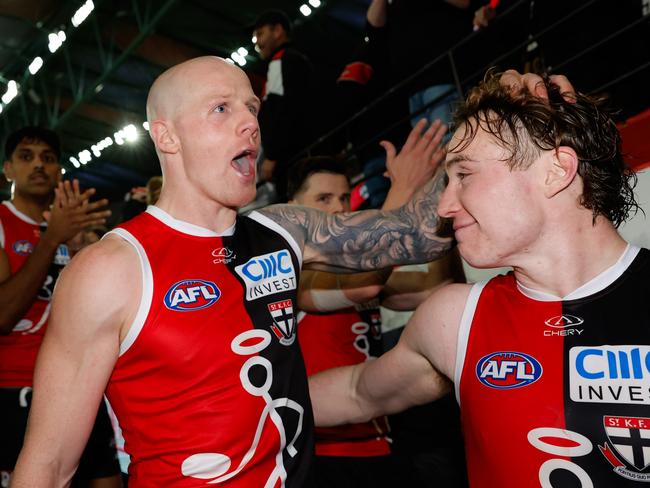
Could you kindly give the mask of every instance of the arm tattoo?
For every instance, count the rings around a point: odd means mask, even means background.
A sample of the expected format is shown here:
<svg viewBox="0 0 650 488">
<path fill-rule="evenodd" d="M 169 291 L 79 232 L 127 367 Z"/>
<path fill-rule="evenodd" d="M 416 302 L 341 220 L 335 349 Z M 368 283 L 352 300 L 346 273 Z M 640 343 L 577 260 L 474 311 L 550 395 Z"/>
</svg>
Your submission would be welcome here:
<svg viewBox="0 0 650 488">
<path fill-rule="evenodd" d="M 422 263 L 438 259 L 448 251 L 453 243 L 451 237 L 440 237 L 440 219 L 437 213 L 437 203 L 444 186 L 444 173 L 440 172 L 438 176 L 427 184 L 404 206 L 393 211 L 370 210 L 331 215 L 317 210 L 293 205 L 277 205 L 265 208 L 261 212 L 288 230 L 305 249 L 306 267 L 313 269 L 337 271 L 371 270 L 396 265 Z"/>
</svg>

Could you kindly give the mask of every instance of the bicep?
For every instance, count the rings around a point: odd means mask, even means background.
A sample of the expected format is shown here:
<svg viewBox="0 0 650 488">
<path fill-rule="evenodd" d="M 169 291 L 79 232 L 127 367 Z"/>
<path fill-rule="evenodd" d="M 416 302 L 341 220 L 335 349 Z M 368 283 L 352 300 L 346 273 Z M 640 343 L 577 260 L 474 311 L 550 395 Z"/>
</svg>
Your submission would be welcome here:
<svg viewBox="0 0 650 488">
<path fill-rule="evenodd" d="M 127 291 L 113 287 L 121 270 L 120 266 L 109 266 L 106 259 L 99 258 L 103 265 L 96 266 L 89 262 L 94 258 L 86 256 L 79 261 L 77 256 L 62 273 L 53 296 L 50 322 L 38 355 L 34 379 L 34 394 L 25 446 L 26 453 L 23 457 L 30 459 L 37 465 L 54 464 L 60 466 L 61 473 L 66 476 L 73 472 L 89 435 L 107 383 L 119 353 L 119 335 L 125 305 L 130 303 Z"/>
<path fill-rule="evenodd" d="M 383 355 L 379 359 L 368 363 L 360 375 L 357 389 L 360 401 L 380 406 L 381 413 L 395 413 L 415 405 L 419 405 L 433 401 L 441 397 L 449 391 L 450 386 L 449 382 L 432 364 L 429 360 L 418 348 L 412 346 L 421 340 L 415 331 L 406 332 L 395 347 Z"/>
</svg>

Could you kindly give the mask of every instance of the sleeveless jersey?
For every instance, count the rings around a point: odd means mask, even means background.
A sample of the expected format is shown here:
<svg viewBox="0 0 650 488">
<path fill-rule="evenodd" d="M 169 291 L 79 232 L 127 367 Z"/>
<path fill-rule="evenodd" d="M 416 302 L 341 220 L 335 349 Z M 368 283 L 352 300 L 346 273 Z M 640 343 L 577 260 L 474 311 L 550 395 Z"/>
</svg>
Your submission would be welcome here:
<svg viewBox="0 0 650 488">
<path fill-rule="evenodd" d="M 359 311 L 352 308 L 340 313 L 314 314 L 301 312 L 298 317 L 298 339 L 304 356 L 307 373 L 310 376 L 324 370 L 337 367 L 357 364 L 379 355 L 381 351 L 381 325 L 379 311 L 376 304 L 370 307 L 360 307 Z M 387 418 L 381 417 L 368 422 L 330 427 L 316 427 L 316 454 L 320 456 L 334 456 L 357 457 L 380 456 L 390 454 L 390 448 L 386 437 L 388 430 Z"/>
<path fill-rule="evenodd" d="M 24 316 L 14 327 L 9 335 L 0 337 L 0 387 L 18 387 L 33 386 L 33 376 L 36 357 L 48 322 L 51 296 L 60 271 L 70 260 L 68 249 L 63 243 L 58 248 L 43 286 Z M 41 232 L 46 225 L 40 225 L 29 217 L 16 209 L 11 202 L 6 201 L 0 204 L 0 244 L 8 259 L 12 275 L 22 267 L 39 241 Z"/>
<path fill-rule="evenodd" d="M 216 486 L 233 487 L 301 487 L 313 456 L 313 420 L 304 365 L 296 337 L 294 311 L 302 253 L 296 242 L 284 229 L 259 213 L 237 218 L 234 226 L 222 235 L 175 219 L 155 206 L 147 211 L 113 231 L 134 246 L 140 258 L 143 292 L 137 315 L 120 347 L 120 355 L 109 380 L 107 395 L 122 428 L 126 450 L 131 456 L 129 485 L 136 488 Z"/>
<path fill-rule="evenodd" d="M 519 488 L 523 487 L 564 488 L 585 487 L 608 488 L 650 486 L 650 251 L 629 246 L 617 263 L 563 299 L 525 288 L 510 273 L 473 286 L 461 321 L 456 369 L 456 392 L 460 402 L 470 484 L 474 488 Z"/>
</svg>

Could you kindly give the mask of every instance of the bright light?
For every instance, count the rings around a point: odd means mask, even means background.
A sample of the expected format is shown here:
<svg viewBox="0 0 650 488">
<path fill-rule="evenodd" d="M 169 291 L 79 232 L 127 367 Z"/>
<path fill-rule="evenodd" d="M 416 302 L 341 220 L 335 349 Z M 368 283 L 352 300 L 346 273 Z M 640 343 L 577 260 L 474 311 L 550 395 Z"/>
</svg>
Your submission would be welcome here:
<svg viewBox="0 0 650 488">
<path fill-rule="evenodd" d="M 91 148 L 91 150 L 94 156 L 98 158 L 101 156 L 101 152 L 97 145 L 92 145 Z"/>
<path fill-rule="evenodd" d="M 244 47 L 240 47 L 237 51 L 241 56 L 245 56 L 244 57 L 248 55 L 248 51 Z"/>
<path fill-rule="evenodd" d="M 35 74 L 39 71 L 43 64 L 43 59 L 39 56 L 38 56 L 33 59 L 28 68 L 31 75 Z"/>
<path fill-rule="evenodd" d="M 10 103 L 18 94 L 18 84 L 14 80 L 10 80 L 7 85 L 7 90 L 1 98 L 2 102 L 6 105 Z"/>
<path fill-rule="evenodd" d="M 50 33 L 48 36 L 48 48 L 51 53 L 56 52 L 66 39 L 65 31 L 60 31 L 57 33 Z"/>
<path fill-rule="evenodd" d="M 74 166 L 75 168 L 79 168 L 81 165 L 79 161 L 74 157 L 70 157 L 69 160 Z"/>
<path fill-rule="evenodd" d="M 244 66 L 246 63 L 246 59 L 241 55 L 237 52 L 233 52 L 232 54 L 231 52 L 231 57 L 235 62 L 241 66 Z"/>
<path fill-rule="evenodd" d="M 303 4 L 304 5 L 301 5 L 299 9 L 301 13 L 305 16 L 309 16 L 310 15 L 312 11 L 307 5 Z"/>
<path fill-rule="evenodd" d="M 87 164 L 92 158 L 90 153 L 87 149 L 82 151 L 78 153 L 80 163 L 83 165 Z"/>
<path fill-rule="evenodd" d="M 310 5 L 315 8 L 317 8 L 321 6 L 321 1 L 319 0 L 308 0 Z"/>
<path fill-rule="evenodd" d="M 1 114 L 3 110 L 3 106 L 1 103 L 0 105 L 0 112 Z"/>
<path fill-rule="evenodd" d="M 235 61 L 230 58 L 226 58 L 226 61 L 230 63 L 231 64 L 235 64 Z"/>
<path fill-rule="evenodd" d="M 66 173 L 66 169 L 65 168 L 61 168 L 61 173 L 64 174 Z"/>
<path fill-rule="evenodd" d="M 71 19 L 71 21 L 74 27 L 78 27 L 88 16 L 92 11 L 94 7 L 92 0 L 87 0 L 75 13 Z"/>
<path fill-rule="evenodd" d="M 123 145 L 124 143 L 124 134 L 123 130 L 121 130 L 114 133 L 113 137 L 116 144 L 119 145 Z"/>
<path fill-rule="evenodd" d="M 253 36 L 251 40 L 253 44 L 256 44 L 257 42 L 257 37 L 255 36 Z"/>
<path fill-rule="evenodd" d="M 144 121 L 142 124 L 142 125 L 144 129 L 144 130 L 148 131 L 150 130 L 150 126 L 148 122 L 149 121 Z"/>
<path fill-rule="evenodd" d="M 136 127 L 132 124 L 128 125 L 121 130 L 123 130 L 124 138 L 129 142 L 133 142 L 137 140 L 138 138 L 138 133 Z"/>
</svg>

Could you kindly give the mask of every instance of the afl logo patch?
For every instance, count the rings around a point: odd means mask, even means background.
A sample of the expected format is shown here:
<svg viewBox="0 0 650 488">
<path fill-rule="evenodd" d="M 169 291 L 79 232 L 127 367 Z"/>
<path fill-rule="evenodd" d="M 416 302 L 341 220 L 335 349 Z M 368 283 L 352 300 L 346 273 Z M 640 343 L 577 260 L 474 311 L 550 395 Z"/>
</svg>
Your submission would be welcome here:
<svg viewBox="0 0 650 488">
<path fill-rule="evenodd" d="M 176 283 L 170 287 L 164 298 L 165 305 L 168 309 L 176 311 L 190 311 L 202 309 L 209 307 L 215 303 L 220 297 L 221 293 L 216 284 L 205 280 L 194 279 L 192 280 L 183 280 Z"/>
<path fill-rule="evenodd" d="M 13 251 L 17 254 L 21 256 L 26 256 L 31 254 L 33 250 L 33 244 L 26 240 L 21 240 L 13 243 Z"/>
<path fill-rule="evenodd" d="M 527 354 L 518 352 L 506 351 L 508 352 L 495 352 L 485 356 L 478 361 L 476 368 L 476 374 L 479 381 L 490 388 L 501 389 L 510 389 L 527 386 L 537 381 L 542 375 L 543 370 L 541 364 L 533 357 Z"/>
</svg>

